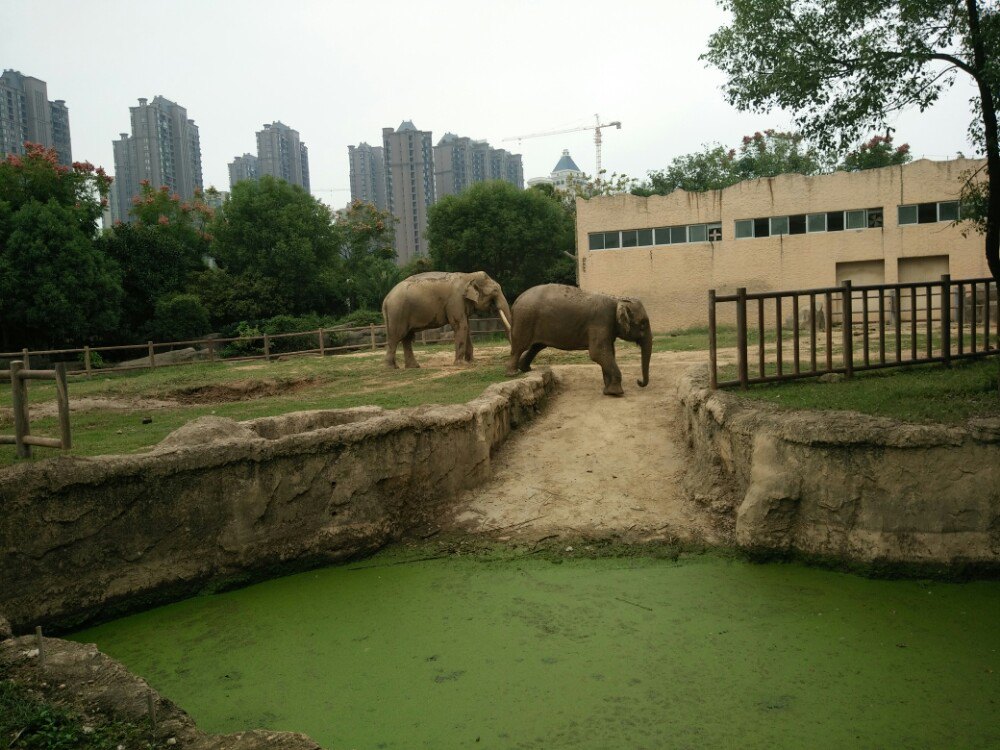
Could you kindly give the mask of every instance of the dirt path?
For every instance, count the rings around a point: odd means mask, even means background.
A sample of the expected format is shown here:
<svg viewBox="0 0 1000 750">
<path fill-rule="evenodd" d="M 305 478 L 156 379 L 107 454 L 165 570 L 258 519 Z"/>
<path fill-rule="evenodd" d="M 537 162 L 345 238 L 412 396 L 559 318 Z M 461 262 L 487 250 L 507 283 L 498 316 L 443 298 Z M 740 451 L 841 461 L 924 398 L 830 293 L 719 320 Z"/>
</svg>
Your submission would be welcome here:
<svg viewBox="0 0 1000 750">
<path fill-rule="evenodd" d="M 650 385 L 644 389 L 637 387 L 638 363 L 624 364 L 624 398 L 603 397 L 601 370 L 594 364 L 553 366 L 561 385 L 541 416 L 521 429 L 494 457 L 494 476 L 487 485 L 469 491 L 458 502 L 453 519 L 455 529 L 471 533 L 487 533 L 501 539 L 535 540 L 554 535 L 571 538 L 620 536 L 631 541 L 676 538 L 687 541 L 722 542 L 710 513 L 684 498 L 679 486 L 686 458 L 675 392 L 676 377 L 693 364 L 705 362 L 704 352 L 655 354 L 651 363 Z"/>
</svg>

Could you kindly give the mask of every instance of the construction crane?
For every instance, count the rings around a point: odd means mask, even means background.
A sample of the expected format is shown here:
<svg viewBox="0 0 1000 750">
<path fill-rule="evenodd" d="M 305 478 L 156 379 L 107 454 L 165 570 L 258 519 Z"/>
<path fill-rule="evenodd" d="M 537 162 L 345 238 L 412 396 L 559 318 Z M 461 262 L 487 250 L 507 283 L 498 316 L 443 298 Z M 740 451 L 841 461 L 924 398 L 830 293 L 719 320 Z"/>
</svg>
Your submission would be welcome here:
<svg viewBox="0 0 1000 750">
<path fill-rule="evenodd" d="M 503 141 L 521 141 L 525 139 L 588 130 L 594 130 L 594 138 L 596 153 L 596 173 L 595 177 L 600 177 L 601 171 L 601 159 L 602 129 L 612 127 L 617 129 L 621 129 L 621 124 L 618 120 L 607 123 L 601 123 L 599 115 L 595 114 L 595 125 L 591 126 L 582 126 L 558 130 L 542 132 L 504 138 Z"/>
</svg>

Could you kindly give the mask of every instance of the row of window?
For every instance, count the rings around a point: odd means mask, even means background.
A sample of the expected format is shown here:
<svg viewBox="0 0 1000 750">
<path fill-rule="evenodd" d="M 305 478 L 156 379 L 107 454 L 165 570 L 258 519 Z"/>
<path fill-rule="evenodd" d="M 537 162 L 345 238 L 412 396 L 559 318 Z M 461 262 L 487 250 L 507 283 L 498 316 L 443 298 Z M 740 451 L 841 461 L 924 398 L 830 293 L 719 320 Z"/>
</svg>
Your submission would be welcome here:
<svg viewBox="0 0 1000 750">
<path fill-rule="evenodd" d="M 760 238 L 774 236 L 881 228 L 884 224 L 883 207 L 873 208 L 735 220 L 734 231 L 736 239 Z M 721 223 L 590 233 L 589 237 L 589 250 L 595 250 L 720 241 L 722 237 Z M 898 225 L 904 225 L 960 220 L 960 205 L 958 201 L 945 201 L 898 206 Z"/>
<path fill-rule="evenodd" d="M 883 226 L 883 208 L 872 208 L 844 211 L 840 211 L 739 220 L 735 222 L 735 239 L 757 238 L 773 236 L 842 231 L 849 229 L 879 228 Z"/>
<path fill-rule="evenodd" d="M 591 250 L 611 249 L 706 242 L 722 240 L 721 223 L 713 223 L 642 229 L 593 233 L 589 235 L 589 245 Z"/>
</svg>

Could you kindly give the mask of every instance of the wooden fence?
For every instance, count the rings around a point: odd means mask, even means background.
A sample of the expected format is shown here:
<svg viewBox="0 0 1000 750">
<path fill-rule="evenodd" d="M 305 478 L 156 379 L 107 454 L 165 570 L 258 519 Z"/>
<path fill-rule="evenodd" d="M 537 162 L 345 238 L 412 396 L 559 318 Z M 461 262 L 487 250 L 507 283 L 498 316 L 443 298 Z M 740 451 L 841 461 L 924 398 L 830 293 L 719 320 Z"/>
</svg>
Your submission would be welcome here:
<svg viewBox="0 0 1000 750">
<path fill-rule="evenodd" d="M 711 289 L 708 296 L 710 380 L 712 388 L 781 381 L 834 373 L 850 378 L 855 372 L 903 365 L 939 362 L 947 365 L 954 360 L 999 354 L 1000 317 L 997 313 L 997 284 L 991 277 L 953 281 L 947 274 L 938 281 L 854 286 L 848 280 L 838 287 L 747 294 L 746 288 L 738 288 L 735 295 L 719 295 Z M 721 380 L 718 362 L 718 307 L 735 304 L 737 364 L 734 378 Z M 756 360 L 751 368 L 751 352 Z"/>
<path fill-rule="evenodd" d="M 53 370 L 32 370 L 27 367 L 27 362 L 18 360 L 10 363 L 10 369 L 0 371 L 0 377 L 9 376 L 11 383 L 13 420 L 15 429 L 15 435 L 0 435 L 0 444 L 15 444 L 18 458 L 31 458 L 32 446 L 48 447 L 69 450 L 71 446 L 71 439 L 66 365 L 62 363 L 57 364 Z M 50 438 L 30 435 L 30 426 L 27 380 L 55 380 L 56 384 L 60 438 Z"/>
<path fill-rule="evenodd" d="M 279 357 L 312 354 L 324 355 L 376 350 L 385 347 L 386 330 L 385 324 L 368 326 L 319 328 L 315 330 L 276 334 L 261 333 L 257 335 L 222 338 L 212 338 L 138 344 L 38 350 L 25 349 L 14 352 L 0 352 L 0 360 L 20 359 L 26 366 L 32 356 L 79 364 L 77 368 L 66 367 L 70 376 L 184 365 L 210 361 L 232 362 L 258 360 L 270 361 Z M 472 331 L 472 337 L 490 336 L 503 332 L 499 318 L 472 318 L 469 327 L 487 327 Z M 198 348 L 197 356 L 183 361 L 169 361 L 169 353 L 183 347 Z M 441 343 L 453 339 L 425 331 L 416 336 L 415 342 L 425 344 Z M 133 364 L 103 366 L 104 357 L 125 359 L 131 353 Z M 346 339 L 353 343 L 339 343 Z"/>
</svg>

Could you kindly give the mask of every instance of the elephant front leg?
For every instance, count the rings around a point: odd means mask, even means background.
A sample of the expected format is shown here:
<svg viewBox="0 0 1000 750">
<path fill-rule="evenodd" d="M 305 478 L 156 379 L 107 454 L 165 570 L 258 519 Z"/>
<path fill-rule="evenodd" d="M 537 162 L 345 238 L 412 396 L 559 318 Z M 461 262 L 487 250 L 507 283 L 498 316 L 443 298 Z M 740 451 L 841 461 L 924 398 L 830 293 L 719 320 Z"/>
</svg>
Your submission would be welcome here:
<svg viewBox="0 0 1000 750">
<path fill-rule="evenodd" d="M 466 343 L 465 354 L 464 358 L 466 362 L 473 362 L 473 342 L 471 334 L 471 326 L 467 326 Z"/>
<path fill-rule="evenodd" d="M 455 359 L 454 364 L 457 366 L 464 364 L 466 360 L 471 360 L 470 341 L 469 326 L 467 320 L 456 320 L 451 322 L 454 331 L 455 347 Z"/>
<path fill-rule="evenodd" d="M 600 365 L 602 369 L 604 384 L 603 395 L 622 396 L 624 392 L 621 385 L 621 372 L 617 365 L 613 347 L 599 346 L 601 347 L 591 347 L 589 353 L 592 360 Z"/>
<path fill-rule="evenodd" d="M 404 364 L 407 369 L 418 368 L 420 367 L 415 358 L 413 350 L 413 343 L 415 332 L 409 332 L 402 340 L 404 355 Z"/>
</svg>

